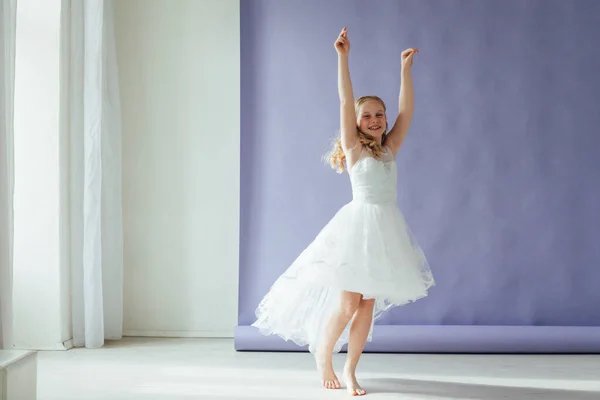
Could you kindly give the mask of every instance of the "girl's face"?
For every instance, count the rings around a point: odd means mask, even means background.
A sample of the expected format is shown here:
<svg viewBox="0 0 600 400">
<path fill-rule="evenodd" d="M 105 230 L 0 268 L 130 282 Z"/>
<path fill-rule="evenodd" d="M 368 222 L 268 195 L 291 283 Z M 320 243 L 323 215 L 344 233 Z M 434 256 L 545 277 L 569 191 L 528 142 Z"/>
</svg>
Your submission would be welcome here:
<svg viewBox="0 0 600 400">
<path fill-rule="evenodd" d="M 386 129 L 387 122 L 384 108 L 382 104 L 375 100 L 368 100 L 359 107 L 357 114 L 357 125 L 360 130 L 361 131 L 370 135 L 377 139 L 381 138 Z"/>
</svg>

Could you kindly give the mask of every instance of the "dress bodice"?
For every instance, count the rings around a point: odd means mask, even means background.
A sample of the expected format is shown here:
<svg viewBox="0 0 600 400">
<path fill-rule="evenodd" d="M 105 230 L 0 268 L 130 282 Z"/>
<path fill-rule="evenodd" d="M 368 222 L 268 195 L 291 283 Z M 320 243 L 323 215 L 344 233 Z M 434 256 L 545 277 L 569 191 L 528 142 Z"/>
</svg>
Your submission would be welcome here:
<svg viewBox="0 0 600 400">
<path fill-rule="evenodd" d="M 397 196 L 397 171 L 395 159 L 392 152 L 388 147 L 383 147 L 385 153 L 378 159 L 374 158 L 369 151 L 363 149 L 359 159 L 352 166 L 349 171 L 354 201 L 375 204 L 395 203 Z"/>
</svg>

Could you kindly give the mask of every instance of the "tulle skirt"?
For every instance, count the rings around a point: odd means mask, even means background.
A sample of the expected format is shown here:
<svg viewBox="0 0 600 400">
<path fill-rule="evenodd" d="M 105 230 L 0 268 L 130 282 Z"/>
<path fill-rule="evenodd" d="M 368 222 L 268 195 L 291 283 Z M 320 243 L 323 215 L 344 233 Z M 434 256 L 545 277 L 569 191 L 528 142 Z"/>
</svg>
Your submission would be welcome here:
<svg viewBox="0 0 600 400">
<path fill-rule="evenodd" d="M 343 291 L 358 292 L 366 299 L 375 299 L 372 324 L 367 340 L 371 341 L 374 322 L 388 309 L 415 301 L 426 296 L 429 288 L 435 284 L 428 262 L 396 204 L 374 204 L 352 201 L 341 208 L 311 243 L 275 282 L 255 310 L 257 319 L 252 325 L 265 335 L 275 334 L 300 346 L 309 345 L 309 351 L 315 352 L 333 312 L 340 309 L 340 299 Z M 344 344 L 348 342 L 351 320 L 334 347 L 334 352 L 339 352 Z"/>
</svg>

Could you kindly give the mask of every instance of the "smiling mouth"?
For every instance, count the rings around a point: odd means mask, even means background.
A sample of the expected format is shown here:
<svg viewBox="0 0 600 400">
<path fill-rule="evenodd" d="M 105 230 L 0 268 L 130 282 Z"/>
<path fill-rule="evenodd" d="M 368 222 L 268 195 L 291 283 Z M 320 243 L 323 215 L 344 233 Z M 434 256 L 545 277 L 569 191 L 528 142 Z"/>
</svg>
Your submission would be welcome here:
<svg viewBox="0 0 600 400">
<path fill-rule="evenodd" d="M 369 130 L 375 131 L 381 129 L 381 126 L 372 126 L 374 127 L 370 127 Z"/>
</svg>

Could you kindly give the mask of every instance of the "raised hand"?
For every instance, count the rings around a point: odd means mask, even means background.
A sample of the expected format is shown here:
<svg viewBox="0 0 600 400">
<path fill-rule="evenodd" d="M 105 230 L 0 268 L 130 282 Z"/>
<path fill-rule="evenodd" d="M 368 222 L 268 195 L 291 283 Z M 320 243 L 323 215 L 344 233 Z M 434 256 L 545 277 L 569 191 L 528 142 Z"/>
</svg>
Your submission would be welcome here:
<svg viewBox="0 0 600 400">
<path fill-rule="evenodd" d="M 403 68 L 408 67 L 408 68 L 412 67 L 413 63 L 413 58 L 415 54 L 419 52 L 419 50 L 415 48 L 410 48 L 405 50 L 401 53 L 402 67 Z"/>
<path fill-rule="evenodd" d="M 349 53 L 350 49 L 350 41 L 348 40 L 346 27 L 344 27 L 340 33 L 334 44 L 334 46 L 339 55 L 345 55 Z"/>
</svg>

